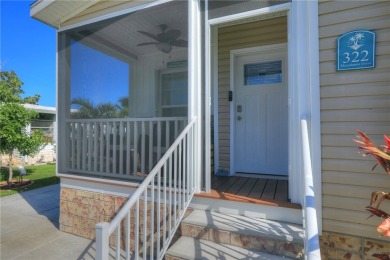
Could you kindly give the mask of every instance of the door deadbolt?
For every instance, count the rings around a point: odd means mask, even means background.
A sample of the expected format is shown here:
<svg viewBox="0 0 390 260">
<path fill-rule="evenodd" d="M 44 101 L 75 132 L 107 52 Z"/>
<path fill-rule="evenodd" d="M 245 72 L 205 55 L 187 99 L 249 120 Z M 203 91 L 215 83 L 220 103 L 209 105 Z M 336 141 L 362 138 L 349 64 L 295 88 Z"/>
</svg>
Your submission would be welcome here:
<svg viewBox="0 0 390 260">
<path fill-rule="evenodd" d="M 237 105 L 237 110 L 236 108 L 237 112 L 242 112 L 242 105 Z"/>
</svg>

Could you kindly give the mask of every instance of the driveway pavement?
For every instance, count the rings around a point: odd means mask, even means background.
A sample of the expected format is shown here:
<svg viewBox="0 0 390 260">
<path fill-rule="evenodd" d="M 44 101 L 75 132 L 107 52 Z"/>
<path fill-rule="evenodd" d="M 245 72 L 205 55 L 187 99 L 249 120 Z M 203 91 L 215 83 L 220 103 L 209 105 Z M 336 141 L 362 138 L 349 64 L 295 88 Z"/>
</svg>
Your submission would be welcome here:
<svg viewBox="0 0 390 260">
<path fill-rule="evenodd" d="M 59 196 L 60 188 L 58 184 L 5 197 L 0 199 L 0 232 L 1 236 L 0 251 L 0 260 L 15 259 L 44 260 L 53 259 L 94 259 L 95 253 L 93 241 L 66 233 L 58 230 L 59 210 Z"/>
</svg>

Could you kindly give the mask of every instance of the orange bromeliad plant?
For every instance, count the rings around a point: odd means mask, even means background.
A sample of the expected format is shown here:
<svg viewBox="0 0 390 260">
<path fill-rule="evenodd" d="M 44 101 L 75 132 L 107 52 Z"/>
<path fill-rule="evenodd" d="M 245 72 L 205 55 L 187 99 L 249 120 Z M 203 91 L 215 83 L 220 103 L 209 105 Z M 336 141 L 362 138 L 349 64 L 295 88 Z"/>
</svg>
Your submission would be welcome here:
<svg viewBox="0 0 390 260">
<path fill-rule="evenodd" d="M 359 130 L 356 130 L 359 139 L 353 141 L 359 144 L 358 149 L 363 152 L 363 156 L 367 156 L 371 155 L 376 159 L 376 163 L 372 170 L 374 170 L 376 166 L 380 165 L 385 169 L 386 173 L 390 175 L 390 138 L 384 134 L 385 145 L 376 146 L 366 134 Z M 382 202 L 386 200 L 390 200 L 390 194 L 382 191 L 374 191 L 371 196 L 370 205 L 366 209 L 372 214 L 384 219 L 384 221 L 377 227 L 377 231 L 383 235 L 381 236 L 386 236 L 390 237 L 390 214 L 380 209 L 379 208 Z"/>
</svg>

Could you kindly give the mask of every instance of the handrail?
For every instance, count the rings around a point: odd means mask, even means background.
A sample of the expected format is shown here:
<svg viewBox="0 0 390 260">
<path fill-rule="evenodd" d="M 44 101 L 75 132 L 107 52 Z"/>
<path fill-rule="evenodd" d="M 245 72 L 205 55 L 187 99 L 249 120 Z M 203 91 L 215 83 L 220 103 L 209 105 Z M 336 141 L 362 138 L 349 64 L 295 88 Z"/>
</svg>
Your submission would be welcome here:
<svg viewBox="0 0 390 260">
<path fill-rule="evenodd" d="M 83 119 L 77 118 L 71 119 L 73 118 L 67 119 L 65 121 L 66 123 L 73 122 L 127 122 L 127 121 L 131 122 L 150 121 L 158 122 L 159 121 L 172 121 L 183 120 L 187 120 L 187 117 L 160 117 L 140 118 L 130 118 L 124 117 L 126 118 L 92 118 L 94 119 L 89 118 Z"/>
<path fill-rule="evenodd" d="M 304 212 L 305 234 L 304 238 L 305 248 L 305 259 L 313 260 L 316 259 L 321 259 L 318 230 L 317 217 L 317 211 L 315 201 L 314 187 L 311 160 L 309 140 L 307 120 L 304 115 L 301 119 L 301 127 L 302 139 L 303 155 L 304 177 Z"/>
<path fill-rule="evenodd" d="M 195 117 L 185 128 L 137 189 L 129 198 L 128 200 L 110 223 L 105 222 L 101 222 L 96 225 L 96 245 L 97 259 L 107 259 L 109 251 L 109 237 L 116 231 L 116 258 L 120 258 L 120 228 L 121 222 L 127 218 L 126 255 L 126 259 L 130 258 L 130 225 L 131 209 L 135 206 L 137 210 L 134 229 L 135 235 L 134 242 L 136 258 L 138 257 L 139 243 L 140 216 L 138 217 L 140 209 L 140 200 L 143 196 L 143 227 L 144 231 L 143 244 L 143 258 L 146 258 L 146 248 L 145 244 L 147 240 L 147 225 L 151 230 L 150 236 L 151 238 L 150 253 L 149 257 L 153 258 L 154 252 L 154 207 L 150 207 L 152 217 L 148 223 L 147 219 L 147 202 L 150 198 L 150 204 L 154 205 L 155 196 L 153 192 L 157 191 L 157 218 L 156 253 L 158 260 L 164 256 L 165 252 L 196 189 L 193 177 L 193 152 L 196 136 L 193 128 L 197 121 Z M 164 216 L 161 220 L 161 204 L 164 204 Z M 160 240 L 161 233 L 159 229 L 163 228 L 163 241 Z M 159 224 L 163 219 L 164 224 L 160 228 Z M 161 192 L 165 203 L 161 202 Z M 169 194 L 169 203 L 167 203 L 167 198 Z M 163 181 L 164 186 L 160 187 Z M 148 191 L 151 193 L 148 198 Z M 166 236 L 167 231 L 169 233 L 167 238 Z M 157 189 L 155 186 L 155 181 L 157 184 Z M 167 214 L 167 208 L 169 208 L 169 212 Z"/>
</svg>

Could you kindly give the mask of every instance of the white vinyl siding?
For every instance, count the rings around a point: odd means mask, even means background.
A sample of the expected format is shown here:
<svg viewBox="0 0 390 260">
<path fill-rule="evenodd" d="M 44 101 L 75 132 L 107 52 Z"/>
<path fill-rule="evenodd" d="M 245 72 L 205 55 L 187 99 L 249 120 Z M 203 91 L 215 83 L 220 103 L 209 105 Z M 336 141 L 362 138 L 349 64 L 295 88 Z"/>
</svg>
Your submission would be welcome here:
<svg viewBox="0 0 390 260">
<path fill-rule="evenodd" d="M 321 102 L 322 183 L 323 197 L 323 230 L 375 238 L 380 238 L 375 228 L 381 220 L 375 217 L 368 219 L 369 214 L 364 208 L 369 205 L 370 193 L 377 190 L 389 191 L 390 179 L 379 166 L 374 172 L 370 171 L 375 161 L 371 158 L 363 158 L 357 151 L 357 144 L 352 141 L 355 137 L 355 130 L 360 129 L 373 138 L 378 145 L 383 143 L 383 134 L 390 134 L 390 3 L 386 1 L 320 1 L 319 6 L 320 68 Z M 376 34 L 376 68 L 363 70 L 336 72 L 336 39 L 343 34 L 356 29 L 373 30 Z M 389 203 L 383 205 L 388 210 Z"/>
<path fill-rule="evenodd" d="M 219 168 L 228 169 L 230 168 L 230 109 L 228 95 L 230 88 L 230 50 L 247 48 L 274 44 L 285 43 L 287 42 L 287 16 L 237 25 L 227 27 L 219 28 L 218 33 L 218 127 L 219 131 L 218 135 L 219 147 Z"/>
</svg>

